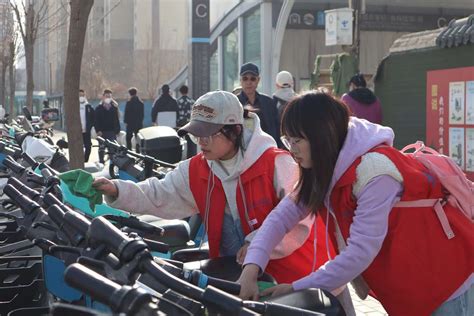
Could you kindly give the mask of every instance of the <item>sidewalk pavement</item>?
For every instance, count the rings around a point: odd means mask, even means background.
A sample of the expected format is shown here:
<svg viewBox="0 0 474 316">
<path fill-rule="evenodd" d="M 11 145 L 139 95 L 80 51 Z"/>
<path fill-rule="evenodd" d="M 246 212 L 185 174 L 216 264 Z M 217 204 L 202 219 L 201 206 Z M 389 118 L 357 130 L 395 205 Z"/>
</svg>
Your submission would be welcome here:
<svg viewBox="0 0 474 316">
<path fill-rule="evenodd" d="M 368 296 L 366 300 L 362 300 L 356 295 L 355 291 L 351 285 L 349 285 L 349 289 L 357 316 L 384 316 L 388 314 L 381 305 L 379 301 L 378 301 L 372 297 Z"/>
<path fill-rule="evenodd" d="M 356 312 L 356 316 L 383 316 L 388 315 L 380 303 L 375 299 L 369 296 L 366 300 L 361 300 L 356 294 L 354 289 L 349 285 L 351 295 Z M 67 140 L 66 132 L 58 130 L 54 130 L 54 134 L 53 138 L 54 142 L 64 137 Z M 98 155 L 98 147 L 93 147 L 90 157 L 89 162 L 96 162 L 99 160 Z M 96 140 L 92 139 L 93 146 L 98 144 Z M 68 157 L 68 152 L 69 151 L 65 150 L 66 157 Z"/>
</svg>

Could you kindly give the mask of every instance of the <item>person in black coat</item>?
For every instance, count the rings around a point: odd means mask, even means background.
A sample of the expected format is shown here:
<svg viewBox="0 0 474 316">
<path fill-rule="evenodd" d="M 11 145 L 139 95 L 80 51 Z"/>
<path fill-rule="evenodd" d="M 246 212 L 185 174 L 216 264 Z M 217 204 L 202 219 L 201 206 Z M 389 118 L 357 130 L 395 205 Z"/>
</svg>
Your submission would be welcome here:
<svg viewBox="0 0 474 316">
<path fill-rule="evenodd" d="M 244 107 L 249 106 L 255 110 L 260 119 L 260 123 L 262 130 L 274 138 L 279 148 L 283 148 L 280 138 L 280 127 L 278 117 L 278 112 L 275 101 L 270 97 L 264 94 L 258 93 L 257 89 L 260 79 L 258 66 L 252 63 L 246 63 L 240 67 L 240 80 L 242 91 L 237 96 Z"/>
<path fill-rule="evenodd" d="M 105 89 L 102 98 L 102 102 L 96 107 L 95 118 L 95 127 L 97 135 L 109 140 L 114 141 L 116 140 L 116 137 L 120 130 L 119 114 L 118 105 L 116 101 L 112 99 L 112 91 L 108 89 Z M 99 161 L 104 164 L 104 152 L 99 150 Z"/>
<path fill-rule="evenodd" d="M 124 121 L 126 125 L 126 143 L 129 150 L 131 149 L 131 139 L 134 134 L 137 142 L 137 134 L 139 130 L 143 127 L 144 109 L 144 104 L 137 95 L 137 89 L 133 87 L 128 90 L 130 97 L 125 106 Z"/>
<path fill-rule="evenodd" d="M 159 113 L 168 114 L 174 114 L 174 120 L 170 116 L 169 122 L 165 125 L 172 127 L 176 127 L 176 119 L 178 116 L 178 105 L 176 100 L 170 94 L 170 89 L 169 85 L 165 84 L 162 87 L 162 94 L 154 103 L 151 114 L 152 118 L 152 122 L 154 125 L 158 125 L 158 121 L 157 121 Z"/>
<path fill-rule="evenodd" d="M 95 123 L 95 113 L 94 109 L 91 104 L 88 103 L 84 89 L 79 89 L 80 112 L 80 116 L 82 131 L 84 147 L 85 151 L 84 152 L 84 162 L 88 162 L 90 155 L 92 146 L 91 137 L 91 130 Z"/>
</svg>

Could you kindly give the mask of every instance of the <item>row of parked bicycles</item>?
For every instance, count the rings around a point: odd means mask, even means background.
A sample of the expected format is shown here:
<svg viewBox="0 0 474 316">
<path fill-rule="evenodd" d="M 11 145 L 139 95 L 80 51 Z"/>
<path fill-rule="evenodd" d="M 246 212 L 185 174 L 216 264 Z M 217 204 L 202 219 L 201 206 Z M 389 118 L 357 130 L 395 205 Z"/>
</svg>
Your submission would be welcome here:
<svg viewBox="0 0 474 316">
<path fill-rule="evenodd" d="M 165 220 L 149 215 L 137 216 L 111 207 L 103 203 L 95 205 L 69 187 L 61 178 L 60 172 L 68 169 L 65 163 L 58 164 L 56 159 L 41 159 L 28 153 L 24 140 L 28 137 L 47 142 L 58 156 L 64 157 L 60 149 L 30 130 L 24 138 L 17 136 L 25 132 L 17 129 L 0 140 L 0 171 L 2 195 L 0 213 L 0 315 L 108 315 L 112 314 L 141 315 L 345 315 L 342 307 L 330 293 L 315 288 L 261 301 L 246 301 L 239 298 L 240 285 L 236 282 L 242 270 L 233 256 L 210 259 L 202 225 L 198 216 L 182 220 Z M 119 144 L 98 138 L 100 146 L 109 156 L 109 177 L 139 181 L 152 177 L 162 178 L 176 166 L 146 155 L 129 151 Z M 259 281 L 276 283 L 270 275 L 263 274 Z"/>
</svg>

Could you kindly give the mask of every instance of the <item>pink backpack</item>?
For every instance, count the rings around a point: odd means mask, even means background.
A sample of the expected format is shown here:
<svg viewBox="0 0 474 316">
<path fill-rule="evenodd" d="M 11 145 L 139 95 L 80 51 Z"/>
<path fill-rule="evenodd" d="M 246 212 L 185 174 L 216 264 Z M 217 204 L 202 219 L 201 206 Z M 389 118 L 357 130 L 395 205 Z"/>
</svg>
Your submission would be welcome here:
<svg viewBox="0 0 474 316">
<path fill-rule="evenodd" d="M 453 238 L 454 234 L 450 226 L 442 206 L 448 203 L 457 208 L 474 224 L 474 183 L 468 179 L 464 173 L 460 168 L 450 157 L 440 154 L 432 148 L 426 147 L 422 141 L 417 141 L 416 143 L 408 145 L 400 151 L 406 155 L 408 150 L 414 149 L 415 151 L 410 154 L 426 167 L 432 174 L 438 178 L 444 188 L 447 192 L 447 196 L 442 199 L 429 199 L 413 201 L 402 201 L 397 203 L 394 207 L 427 207 L 432 206 L 436 213 L 445 233 L 449 239 Z"/>
</svg>

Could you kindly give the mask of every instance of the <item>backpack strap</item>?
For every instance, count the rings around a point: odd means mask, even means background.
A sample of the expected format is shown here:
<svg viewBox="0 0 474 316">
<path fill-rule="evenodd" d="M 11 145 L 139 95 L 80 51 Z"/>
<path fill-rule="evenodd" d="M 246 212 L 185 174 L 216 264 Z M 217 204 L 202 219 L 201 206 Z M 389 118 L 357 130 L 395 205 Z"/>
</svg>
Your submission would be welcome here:
<svg viewBox="0 0 474 316">
<path fill-rule="evenodd" d="M 442 227 L 444 232 L 448 239 L 452 239 L 455 235 L 450 225 L 444 210 L 443 207 L 446 203 L 446 199 L 420 199 L 422 200 L 406 201 L 400 201 L 393 206 L 396 207 L 402 208 L 413 207 L 433 207 L 434 210 Z"/>
</svg>

